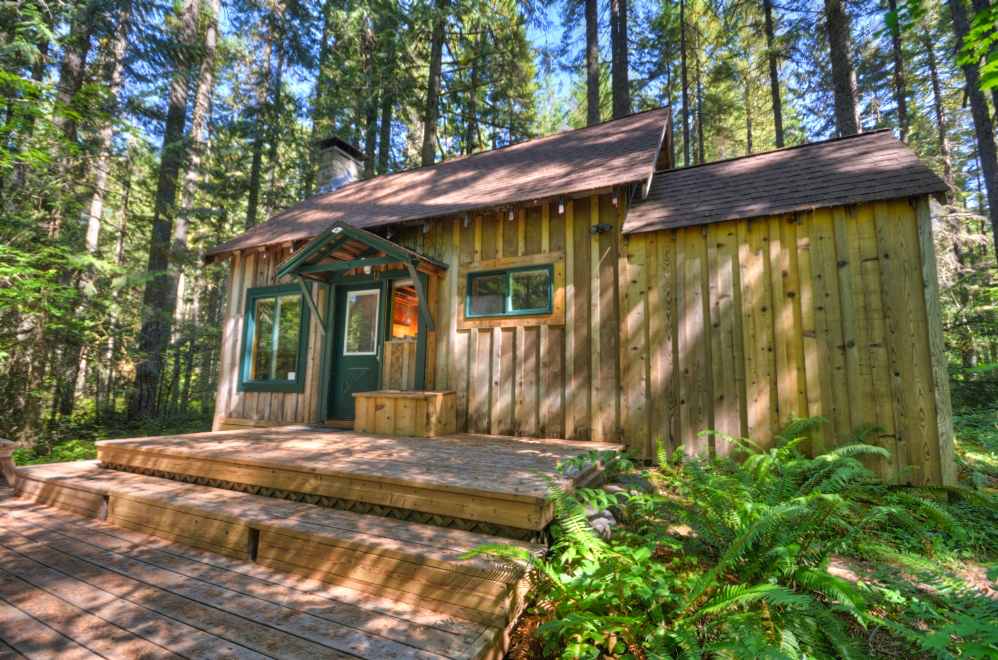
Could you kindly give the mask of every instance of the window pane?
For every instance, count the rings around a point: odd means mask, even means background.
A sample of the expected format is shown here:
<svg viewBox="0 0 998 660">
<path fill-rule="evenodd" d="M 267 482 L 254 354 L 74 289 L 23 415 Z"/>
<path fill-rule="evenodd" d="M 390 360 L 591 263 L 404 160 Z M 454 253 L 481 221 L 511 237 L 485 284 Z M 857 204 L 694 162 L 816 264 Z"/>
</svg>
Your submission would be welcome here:
<svg viewBox="0 0 998 660">
<path fill-rule="evenodd" d="M 416 291 L 410 280 L 402 282 L 396 282 L 393 286 L 393 303 L 392 340 L 405 339 L 416 339 L 418 332 L 418 299 Z"/>
<path fill-rule="evenodd" d="M 348 294 L 345 325 L 345 339 L 344 354 L 375 354 L 376 350 L 379 294 L 378 290 L 352 292 Z"/>
<path fill-rule="evenodd" d="M 275 365 L 272 380 L 295 380 L 295 375 L 299 338 L 299 333 L 301 318 L 301 307 L 302 299 L 300 295 L 291 295 L 278 298 L 278 318 L 277 353 L 274 361 Z"/>
<path fill-rule="evenodd" d="M 274 297 L 257 299 L 254 317 L 254 326 L 253 349 L 249 380 L 269 380 L 272 362 L 272 348 L 275 301 Z"/>
<path fill-rule="evenodd" d="M 543 269 L 513 272 L 510 277 L 511 283 L 511 311 L 526 311 L 548 309 L 550 305 L 550 269 Z"/>
<path fill-rule="evenodd" d="M 470 280 L 470 315 L 479 315 L 502 314 L 505 310 L 506 284 L 506 272 L 472 276 Z"/>
</svg>

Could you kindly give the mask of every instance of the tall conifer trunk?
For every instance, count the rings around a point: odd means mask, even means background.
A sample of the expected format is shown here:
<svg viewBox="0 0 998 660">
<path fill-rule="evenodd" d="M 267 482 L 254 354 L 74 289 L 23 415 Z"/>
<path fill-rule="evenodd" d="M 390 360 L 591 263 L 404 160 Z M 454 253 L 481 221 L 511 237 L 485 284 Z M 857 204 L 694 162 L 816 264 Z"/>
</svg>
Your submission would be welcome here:
<svg viewBox="0 0 998 660">
<path fill-rule="evenodd" d="M 901 36 L 899 24 L 896 20 L 891 31 L 892 48 L 894 61 L 894 71 L 893 80 L 898 119 L 898 124 L 901 142 L 908 143 L 909 121 L 907 108 L 905 75 Z M 897 0 L 889 0 L 889 10 L 897 15 Z"/>
<path fill-rule="evenodd" d="M 365 79 L 364 100 L 365 111 L 364 150 L 366 158 L 364 169 L 364 175 L 367 179 L 375 175 L 375 153 L 378 130 L 378 101 L 377 94 L 374 89 L 374 32 L 368 25 L 364 27 L 361 41 L 364 64 Z"/>
<path fill-rule="evenodd" d="M 690 108 L 689 103 L 686 26 L 685 12 L 686 0 L 680 0 L 680 42 L 681 64 L 682 110 L 684 156 L 684 166 L 690 166 L 691 162 Z"/>
<path fill-rule="evenodd" d="M 777 148 L 782 148 L 784 144 L 784 136 L 781 95 L 779 78 L 778 61 L 773 13 L 773 5 L 772 0 L 763 0 L 766 39 L 773 113 L 775 134 L 775 143 Z"/>
<path fill-rule="evenodd" d="M 586 31 L 586 61 L 587 83 L 587 125 L 599 124 L 601 118 L 600 107 L 600 65 L 598 35 L 598 7 L 597 0 L 586 0 L 585 9 Z"/>
<path fill-rule="evenodd" d="M 252 147 L 252 154 L 247 206 L 246 222 L 245 226 L 247 230 L 256 225 L 257 219 L 262 169 L 264 142 L 267 133 L 266 122 L 269 115 L 267 108 L 269 101 L 269 88 L 271 76 L 271 62 L 273 51 L 273 40 L 268 36 L 265 40 L 263 67 L 256 85 L 257 114 L 254 126 L 254 139 Z M 274 34 L 273 29 L 269 29 L 270 35 Z"/>
<path fill-rule="evenodd" d="M 861 128 L 858 104 L 858 87 L 851 49 L 850 22 L 844 0 L 825 0 L 825 8 L 826 26 L 830 49 L 830 66 L 832 77 L 836 131 L 840 137 L 861 132 Z"/>
<path fill-rule="evenodd" d="M 467 154 L 475 153 L 478 145 L 477 97 L 478 93 L 481 50 L 481 29 L 479 29 L 475 36 L 473 48 L 473 62 L 471 70 L 468 104 L 468 119 L 466 125 L 465 148 Z"/>
<path fill-rule="evenodd" d="M 944 181 L 952 188 L 953 184 L 952 159 L 948 137 L 945 112 L 935 53 L 931 35 L 926 35 L 924 39 L 930 76 L 930 81 L 933 94 L 933 107 L 936 123 L 939 152 L 943 161 L 944 175 Z M 953 191 L 951 190 L 947 195 L 948 204 L 953 204 Z"/>
<path fill-rule="evenodd" d="M 445 35 L 446 23 L 445 13 L 447 6 L 447 0 L 437 0 L 436 4 L 437 14 L 434 23 L 431 36 L 429 69 L 427 93 L 425 107 L 421 156 L 421 166 L 432 165 L 436 159 L 437 135 L 437 124 L 439 117 L 439 101 L 441 90 L 441 79 L 443 44 Z"/>
<path fill-rule="evenodd" d="M 618 118 L 630 115 L 630 104 L 628 70 L 629 66 L 628 57 L 627 0 L 610 0 L 611 10 L 611 36 L 612 60 L 611 65 L 612 109 L 613 117 Z"/>
<path fill-rule="evenodd" d="M 196 41 L 199 0 L 185 0 L 182 8 L 175 68 L 170 90 L 154 209 L 147 270 L 151 278 L 146 285 L 143 298 L 144 318 L 139 335 L 135 382 L 129 413 L 132 418 L 151 417 L 156 414 L 157 395 L 164 362 L 164 351 L 174 311 L 169 301 L 176 299 L 171 293 L 173 281 L 167 272 L 179 174 L 184 155 L 183 143 L 189 93 L 190 67 L 190 50 Z"/>
<path fill-rule="evenodd" d="M 980 169 L 983 174 L 995 247 L 998 253 L 998 150 L 996 146 L 994 130 L 985 96 L 979 86 L 978 63 L 971 61 L 961 66 L 965 77 L 981 165 Z M 970 25 L 965 5 L 962 0 L 948 0 L 954 27 L 957 44 L 962 44 L 969 31 Z"/>
</svg>

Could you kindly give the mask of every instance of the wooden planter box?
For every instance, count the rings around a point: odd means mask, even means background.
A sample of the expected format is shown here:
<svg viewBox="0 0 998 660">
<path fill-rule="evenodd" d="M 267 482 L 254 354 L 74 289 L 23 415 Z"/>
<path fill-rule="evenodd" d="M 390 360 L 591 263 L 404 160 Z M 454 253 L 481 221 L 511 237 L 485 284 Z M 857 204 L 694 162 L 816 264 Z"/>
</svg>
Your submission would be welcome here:
<svg viewBox="0 0 998 660">
<path fill-rule="evenodd" d="M 415 437 L 430 437 L 454 433 L 456 429 L 456 395 L 454 391 L 440 392 L 384 390 L 355 394 L 355 432 Z"/>
</svg>

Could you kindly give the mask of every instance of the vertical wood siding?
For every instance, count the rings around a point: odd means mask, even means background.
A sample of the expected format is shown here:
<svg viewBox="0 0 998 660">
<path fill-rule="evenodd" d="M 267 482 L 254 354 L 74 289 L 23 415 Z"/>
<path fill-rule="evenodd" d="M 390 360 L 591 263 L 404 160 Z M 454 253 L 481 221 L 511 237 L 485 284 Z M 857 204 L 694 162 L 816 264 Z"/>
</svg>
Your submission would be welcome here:
<svg viewBox="0 0 998 660">
<path fill-rule="evenodd" d="M 705 428 L 749 438 L 766 448 L 772 446 L 774 433 L 793 416 L 822 415 L 829 419 L 819 438 L 828 447 L 848 442 L 854 429 L 873 423 L 883 428 L 871 441 L 890 450 L 892 461 L 872 460 L 868 466 L 886 479 L 911 465 L 900 481 L 919 484 L 953 483 L 952 434 L 927 202 L 923 199 L 914 207 L 905 199 L 781 216 L 633 235 L 626 239 L 627 280 L 621 279 L 621 340 L 628 347 L 621 363 L 622 400 L 627 402 L 620 424 L 621 440 L 651 457 L 658 436 L 670 452 L 680 447 L 730 454 L 732 446 L 721 437 L 696 437 Z"/>
<path fill-rule="evenodd" d="M 625 442 L 646 457 L 654 457 L 657 437 L 670 453 L 679 447 L 728 455 L 733 448 L 720 434 L 747 437 L 765 447 L 772 446 L 774 433 L 794 416 L 823 415 L 829 419 L 819 438 L 827 447 L 847 442 L 855 428 L 869 423 L 881 426 L 873 441 L 891 451 L 892 459 L 871 461 L 870 468 L 886 478 L 911 465 L 901 481 L 920 484 L 956 481 L 952 455 L 952 433 L 927 201 L 912 206 L 907 199 L 632 235 L 620 235 L 625 209 L 606 194 L 568 201 L 560 214 L 556 203 L 498 213 L 437 221 L 404 230 L 392 240 L 451 265 L 443 278 L 431 278 L 429 297 L 438 328 L 428 340 L 426 390 L 456 391 L 457 429 L 465 432 Z M 561 251 L 565 256 L 565 325 L 457 329 L 459 265 L 467 262 Z M 315 422 L 321 345 L 314 318 L 309 336 L 307 382 L 304 394 L 238 393 L 235 384 L 246 287 L 272 285 L 275 267 L 288 255 L 256 252 L 232 259 L 217 417 Z M 593 236 L 590 226 L 609 223 L 614 230 Z M 698 435 L 706 429 L 720 432 L 714 436 Z"/>
</svg>

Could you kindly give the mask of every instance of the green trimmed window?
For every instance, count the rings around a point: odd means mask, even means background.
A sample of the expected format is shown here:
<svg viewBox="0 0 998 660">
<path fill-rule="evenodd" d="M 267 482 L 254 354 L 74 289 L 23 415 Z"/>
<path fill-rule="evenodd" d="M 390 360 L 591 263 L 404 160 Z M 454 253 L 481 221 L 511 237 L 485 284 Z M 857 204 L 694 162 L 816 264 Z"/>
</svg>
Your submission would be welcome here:
<svg viewBox="0 0 998 660">
<path fill-rule="evenodd" d="M 305 356 L 308 337 L 309 311 L 298 284 L 248 289 L 247 294 L 239 391 L 302 393 L 304 389 Z"/>
<path fill-rule="evenodd" d="M 551 313 L 553 309 L 553 265 L 541 265 L 521 268 L 469 273 L 467 277 L 465 318 L 504 316 L 514 316 Z"/>
</svg>

